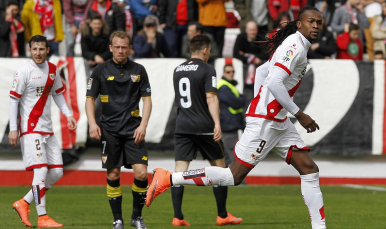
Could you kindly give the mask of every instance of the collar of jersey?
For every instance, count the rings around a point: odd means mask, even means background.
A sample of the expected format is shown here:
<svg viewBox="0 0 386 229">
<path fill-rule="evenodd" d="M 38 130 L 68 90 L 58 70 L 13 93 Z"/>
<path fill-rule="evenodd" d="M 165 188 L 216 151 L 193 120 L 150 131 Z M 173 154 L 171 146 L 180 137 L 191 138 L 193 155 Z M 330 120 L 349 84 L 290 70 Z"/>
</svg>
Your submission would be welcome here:
<svg viewBox="0 0 386 229">
<path fill-rule="evenodd" d="M 115 62 L 114 61 L 112 58 L 110 59 L 113 65 L 114 66 L 118 68 L 122 67 L 120 66 L 124 66 L 124 67 L 128 65 L 130 61 L 129 57 L 127 61 L 125 64 L 121 65 L 122 64 L 118 64 Z"/>
<path fill-rule="evenodd" d="M 298 34 L 300 38 L 301 42 L 306 49 L 308 50 L 310 48 L 311 44 L 298 30 L 296 33 L 297 34 Z"/>
<path fill-rule="evenodd" d="M 36 64 L 31 58 L 30 62 L 32 66 L 40 68 L 44 68 L 46 66 L 47 60 L 43 63 L 41 64 Z"/>
</svg>

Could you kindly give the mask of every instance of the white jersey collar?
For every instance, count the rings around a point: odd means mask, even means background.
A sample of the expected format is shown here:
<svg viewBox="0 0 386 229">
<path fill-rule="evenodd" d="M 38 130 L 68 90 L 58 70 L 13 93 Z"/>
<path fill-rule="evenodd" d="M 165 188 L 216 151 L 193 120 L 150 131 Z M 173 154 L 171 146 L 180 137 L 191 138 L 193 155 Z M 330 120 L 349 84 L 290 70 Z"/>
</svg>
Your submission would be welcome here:
<svg viewBox="0 0 386 229">
<path fill-rule="evenodd" d="M 35 67 L 42 68 L 46 67 L 47 63 L 47 59 L 44 63 L 40 64 L 36 64 L 32 59 L 30 61 L 31 65 Z"/>
<path fill-rule="evenodd" d="M 298 34 L 300 38 L 301 42 L 306 49 L 308 50 L 310 48 L 311 44 L 298 30 L 296 33 L 297 34 Z"/>
</svg>

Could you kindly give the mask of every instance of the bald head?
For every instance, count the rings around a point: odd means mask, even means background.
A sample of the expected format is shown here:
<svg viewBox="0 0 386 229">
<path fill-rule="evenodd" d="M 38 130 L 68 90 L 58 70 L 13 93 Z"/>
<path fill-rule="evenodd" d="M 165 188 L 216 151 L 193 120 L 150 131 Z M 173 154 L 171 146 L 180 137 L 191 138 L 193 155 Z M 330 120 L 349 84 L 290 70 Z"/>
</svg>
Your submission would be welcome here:
<svg viewBox="0 0 386 229">
<path fill-rule="evenodd" d="M 249 40 L 255 40 L 256 37 L 258 33 L 258 28 L 257 23 L 253 21 L 248 21 L 250 22 L 247 22 L 245 31 Z"/>
</svg>

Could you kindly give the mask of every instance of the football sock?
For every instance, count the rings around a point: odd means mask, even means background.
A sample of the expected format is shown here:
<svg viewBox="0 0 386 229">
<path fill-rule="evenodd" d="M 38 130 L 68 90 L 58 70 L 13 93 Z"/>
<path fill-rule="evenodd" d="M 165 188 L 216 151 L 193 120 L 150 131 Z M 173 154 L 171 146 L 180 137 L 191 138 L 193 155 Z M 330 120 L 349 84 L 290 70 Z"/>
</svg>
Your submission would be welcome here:
<svg viewBox="0 0 386 229">
<path fill-rule="evenodd" d="M 214 185 L 213 188 L 213 192 L 216 199 L 217 208 L 218 212 L 218 216 L 222 218 L 226 218 L 227 216 L 226 203 L 228 191 L 228 187 L 226 186 L 220 186 Z"/>
<path fill-rule="evenodd" d="M 324 208 L 323 197 L 320 189 L 319 182 L 319 172 L 305 175 L 301 175 L 301 190 L 303 198 L 305 203 L 308 208 L 311 220 L 312 229 L 326 229 L 325 222 Z"/>
<path fill-rule="evenodd" d="M 182 203 L 184 191 L 184 186 L 180 185 L 174 185 L 176 186 L 172 186 L 171 192 L 174 211 L 174 217 L 178 218 L 179 220 L 183 220 L 184 218 L 181 208 L 182 207 Z"/>
<path fill-rule="evenodd" d="M 192 170 L 184 172 L 175 172 L 171 174 L 172 180 L 172 185 L 187 185 L 208 186 L 213 185 L 230 186 L 234 186 L 234 180 L 232 172 L 229 168 L 223 168 L 215 166 L 203 168 L 202 169 Z"/>
<path fill-rule="evenodd" d="M 31 204 L 32 200 L 33 202 L 34 197 L 32 191 L 32 189 L 28 190 L 30 191 L 24 196 L 25 203 L 26 202 L 29 204 Z"/>
<path fill-rule="evenodd" d="M 120 183 L 120 179 L 114 180 L 114 181 L 107 179 L 107 194 L 111 209 L 114 217 L 114 221 L 118 220 L 118 219 L 123 221 L 122 214 L 122 193 Z"/>
<path fill-rule="evenodd" d="M 41 167 L 39 168 L 34 168 L 34 176 L 32 184 L 32 192 L 34 200 L 36 205 L 37 213 L 40 216 L 45 215 L 47 214 L 46 209 L 46 199 L 45 195 L 46 189 L 45 185 L 46 181 L 47 171 L 47 167 Z"/>
<path fill-rule="evenodd" d="M 134 219 L 138 217 L 142 216 L 142 210 L 145 203 L 146 193 L 148 184 L 148 180 L 141 181 L 136 179 L 134 179 L 134 184 L 132 185 L 133 205 L 133 210 L 131 218 Z"/>
</svg>

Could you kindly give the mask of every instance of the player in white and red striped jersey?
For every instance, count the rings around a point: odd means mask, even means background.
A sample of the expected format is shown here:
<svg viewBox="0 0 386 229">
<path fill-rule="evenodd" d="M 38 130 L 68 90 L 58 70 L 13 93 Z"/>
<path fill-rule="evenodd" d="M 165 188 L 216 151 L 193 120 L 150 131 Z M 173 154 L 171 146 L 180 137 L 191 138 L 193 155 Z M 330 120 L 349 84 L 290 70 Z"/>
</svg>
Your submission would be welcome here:
<svg viewBox="0 0 386 229">
<path fill-rule="evenodd" d="M 38 227 L 62 227 L 63 225 L 56 222 L 47 215 L 45 195 L 46 191 L 52 187 L 63 175 L 63 165 L 61 151 L 58 143 L 53 134 L 51 115 L 51 96 L 68 120 L 69 129 L 76 129 L 76 122 L 69 109 L 62 94 L 65 90 L 58 71 L 55 65 L 45 60 L 49 51 L 47 39 L 43 36 L 37 35 L 31 38 L 29 45 L 32 59 L 22 67 L 17 70 L 14 75 L 12 87 L 10 93 L 10 125 L 9 140 L 11 145 L 16 146 L 20 136 L 21 147 L 26 170 L 34 170 L 34 175 L 32 183 L 32 188 L 25 197 L 15 202 L 13 206 L 26 226 L 32 227 L 28 217 L 29 211 L 29 205 L 34 199 L 38 215 Z M 20 108 L 19 129 L 17 122 L 18 107 L 20 103 Z"/>
<path fill-rule="evenodd" d="M 229 168 L 209 167 L 202 169 L 184 172 L 176 172 L 172 173 L 161 168 L 157 168 L 147 192 L 146 205 L 150 206 L 155 197 L 166 190 L 171 185 L 215 185 L 230 186 L 240 184 L 250 171 L 272 150 L 295 168 L 300 173 L 302 195 L 309 212 L 313 229 L 326 229 L 323 198 L 319 185 L 319 170 L 317 166 L 308 154 L 309 149 L 303 141 L 294 126 L 286 117 L 289 111 L 310 134 L 320 128 L 311 117 L 301 111 L 292 99 L 306 71 L 307 61 L 306 55 L 312 41 L 317 39 L 322 27 L 322 15 L 317 9 L 311 6 L 306 6 L 300 12 L 297 20 L 289 23 L 282 29 L 277 32 L 273 37 L 261 42 L 265 49 L 272 54 L 271 60 L 257 69 L 255 79 L 255 95 L 246 113 L 246 127 L 242 136 L 235 146 L 235 158 Z"/>
</svg>

